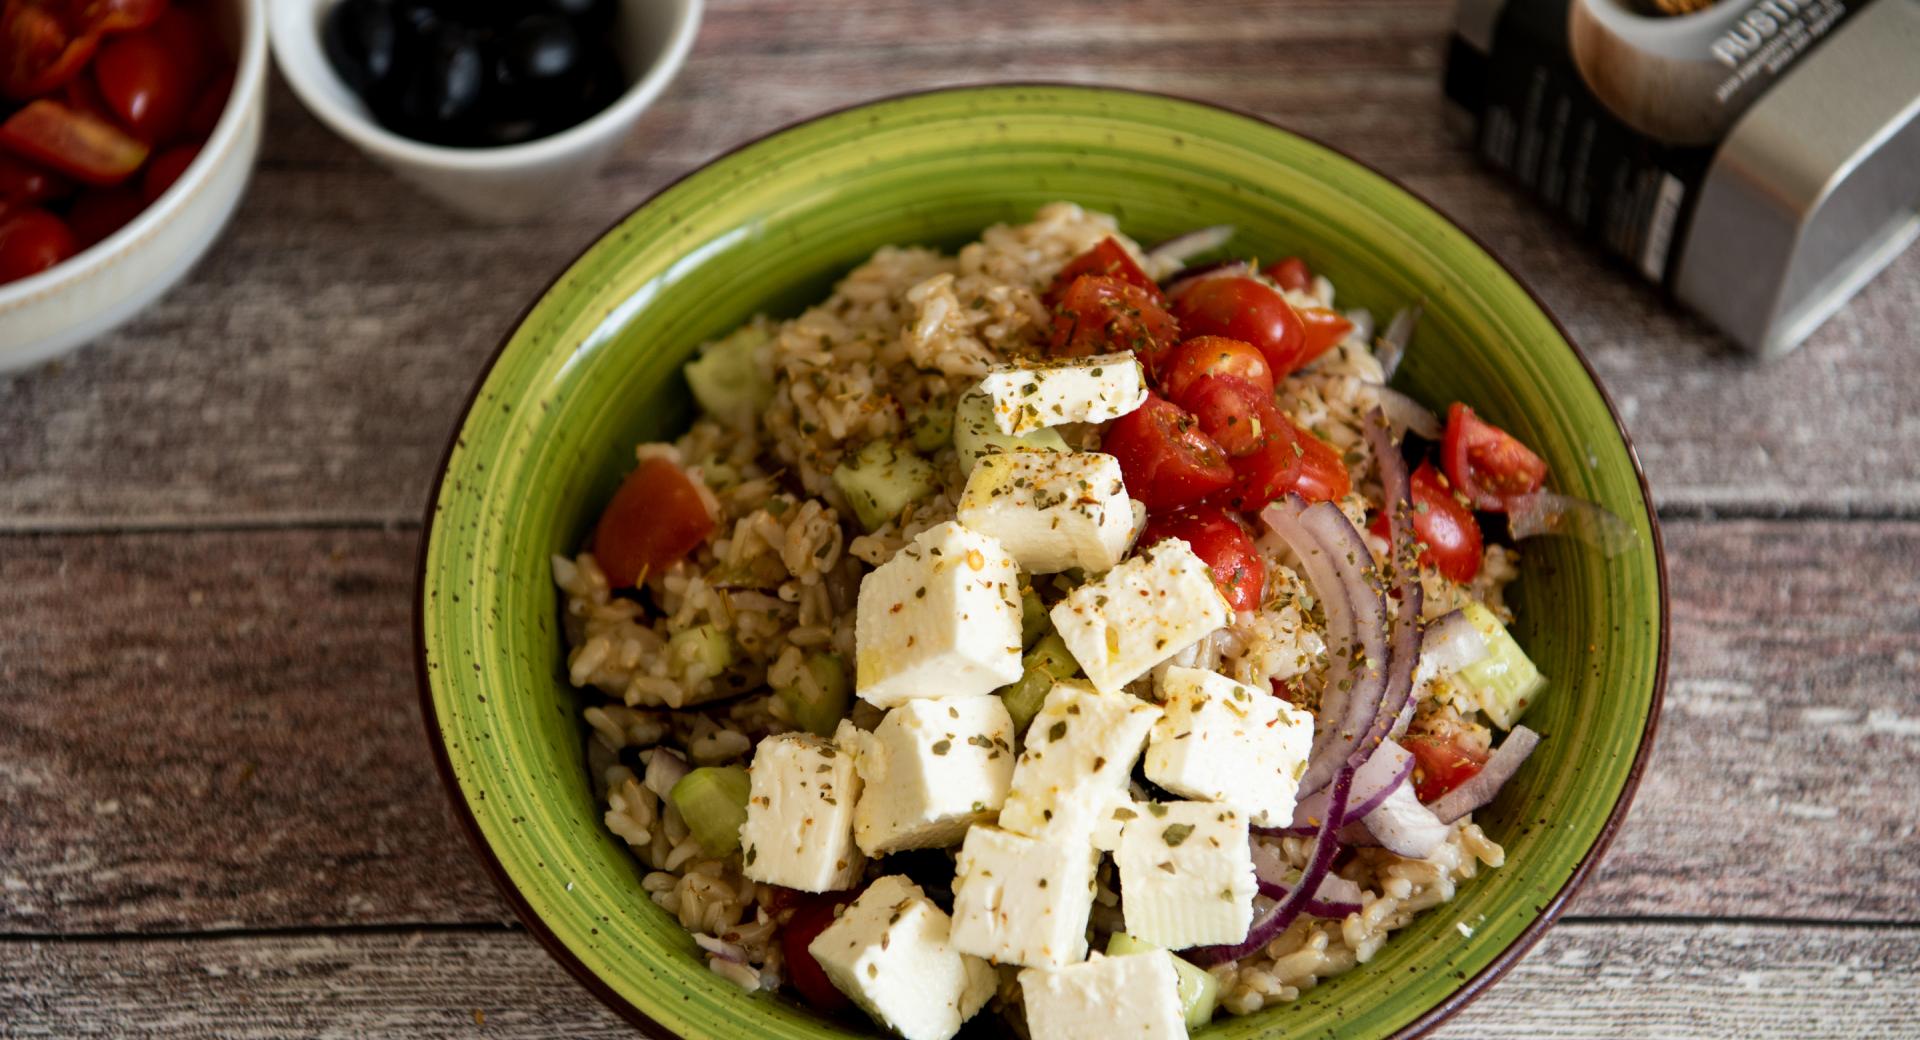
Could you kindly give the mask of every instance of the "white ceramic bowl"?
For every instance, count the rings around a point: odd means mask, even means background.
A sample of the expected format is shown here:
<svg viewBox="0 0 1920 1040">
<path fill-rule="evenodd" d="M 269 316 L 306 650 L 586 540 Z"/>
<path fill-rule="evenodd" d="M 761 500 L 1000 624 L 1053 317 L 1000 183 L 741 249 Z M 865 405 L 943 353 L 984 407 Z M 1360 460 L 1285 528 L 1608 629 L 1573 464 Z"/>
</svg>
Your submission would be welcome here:
<svg viewBox="0 0 1920 1040">
<path fill-rule="evenodd" d="M 454 210 L 474 220 L 491 223 L 522 220 L 556 204 L 590 178 L 684 64 L 699 26 L 704 0 L 622 0 L 616 44 L 625 68 L 640 74 L 610 107 L 564 132 L 517 145 L 487 148 L 460 148 L 427 144 L 395 133 L 381 126 L 328 62 L 320 41 L 320 20 L 336 0 L 269 0 L 271 44 L 283 75 L 313 115 L 389 169 Z"/>
<path fill-rule="evenodd" d="M 185 275 L 226 225 L 246 187 L 260 143 L 265 106 L 266 44 L 264 0 L 222 0 L 216 6 L 221 18 L 220 30 L 236 56 L 235 83 L 219 121 L 197 158 L 167 192 L 116 233 L 44 273 L 0 286 L 0 371 L 22 368 L 62 354 L 112 329 L 152 302 Z"/>
</svg>

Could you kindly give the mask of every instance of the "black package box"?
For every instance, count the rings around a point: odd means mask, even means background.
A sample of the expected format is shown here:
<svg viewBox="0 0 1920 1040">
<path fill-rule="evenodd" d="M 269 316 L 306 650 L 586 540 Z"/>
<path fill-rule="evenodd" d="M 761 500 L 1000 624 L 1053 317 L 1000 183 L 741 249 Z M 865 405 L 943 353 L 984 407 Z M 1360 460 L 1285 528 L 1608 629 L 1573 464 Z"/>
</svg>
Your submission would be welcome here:
<svg viewBox="0 0 1920 1040">
<path fill-rule="evenodd" d="M 1920 0 L 1461 0 L 1447 62 L 1446 95 L 1468 116 L 1479 154 L 1595 241 L 1756 354 L 1773 355 L 1790 350 L 1920 233 Z"/>
</svg>

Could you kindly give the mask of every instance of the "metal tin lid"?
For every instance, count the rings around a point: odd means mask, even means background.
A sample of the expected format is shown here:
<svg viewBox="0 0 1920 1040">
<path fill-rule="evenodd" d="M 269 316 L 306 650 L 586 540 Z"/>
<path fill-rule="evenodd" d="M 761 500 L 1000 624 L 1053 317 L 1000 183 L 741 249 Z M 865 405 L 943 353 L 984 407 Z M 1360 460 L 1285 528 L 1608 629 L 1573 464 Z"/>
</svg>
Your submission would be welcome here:
<svg viewBox="0 0 1920 1040">
<path fill-rule="evenodd" d="M 1726 135 L 1702 184 L 1673 284 L 1675 294 L 1755 354 L 1774 356 L 1792 349 L 1920 234 L 1920 0 L 1879 0 L 1857 14 L 1746 112 Z"/>
</svg>

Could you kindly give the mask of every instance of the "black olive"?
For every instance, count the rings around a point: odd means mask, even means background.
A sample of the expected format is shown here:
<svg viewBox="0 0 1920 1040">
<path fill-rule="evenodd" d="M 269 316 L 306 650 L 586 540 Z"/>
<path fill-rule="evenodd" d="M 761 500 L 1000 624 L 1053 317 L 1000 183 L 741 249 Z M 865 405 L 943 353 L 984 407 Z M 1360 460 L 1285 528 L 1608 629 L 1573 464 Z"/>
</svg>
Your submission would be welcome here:
<svg viewBox="0 0 1920 1040">
<path fill-rule="evenodd" d="M 476 112 L 484 84 L 485 72 L 479 41 L 470 30 L 443 22 L 423 42 L 425 46 L 402 77 L 383 117 L 395 130 L 433 143 L 464 144 L 471 135 L 466 120 Z"/>
<path fill-rule="evenodd" d="M 533 16 L 519 21 L 501 41 L 496 83 L 548 94 L 560 83 L 583 72 L 583 50 L 580 38 L 568 21 L 553 16 Z"/>
<path fill-rule="evenodd" d="M 616 0 L 545 0 L 545 5 L 555 13 L 573 20 L 585 31 L 598 31 L 608 29 L 614 23 L 617 6 Z"/>
<path fill-rule="evenodd" d="M 329 11 L 322 27 L 322 40 L 325 53 L 337 72 L 352 89 L 364 96 L 384 83 L 393 74 L 399 43 L 399 29 L 393 4 L 388 0 L 344 0 Z"/>
</svg>

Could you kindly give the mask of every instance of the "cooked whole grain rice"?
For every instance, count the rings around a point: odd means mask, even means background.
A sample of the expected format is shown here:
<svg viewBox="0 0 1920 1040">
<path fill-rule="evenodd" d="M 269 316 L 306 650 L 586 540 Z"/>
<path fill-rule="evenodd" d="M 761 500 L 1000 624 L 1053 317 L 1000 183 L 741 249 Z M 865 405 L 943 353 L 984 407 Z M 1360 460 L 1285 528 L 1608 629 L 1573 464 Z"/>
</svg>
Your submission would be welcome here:
<svg viewBox="0 0 1920 1040">
<path fill-rule="evenodd" d="M 694 476 L 718 521 L 714 536 L 686 559 L 644 580 L 644 598 L 616 595 L 591 552 L 552 558 L 553 579 L 563 595 L 568 680 L 607 699 L 586 709 L 589 767 L 606 807 L 604 822 L 646 868 L 641 885 L 655 903 L 696 936 L 713 970 L 748 990 L 778 988 L 784 975 L 776 936 L 786 911 L 771 889 L 743 877 L 739 857 L 708 858 L 670 801 L 647 783 L 653 755 L 679 754 L 691 765 L 744 764 L 759 738 L 793 728 L 774 689 L 798 686 L 813 695 L 818 681 L 802 663 L 812 651 L 854 652 L 853 607 L 860 577 L 927 528 L 953 517 L 963 477 L 951 446 L 932 455 L 940 489 L 869 534 L 845 520 L 848 506 L 829 475 L 845 456 L 871 439 L 900 436 L 921 408 L 949 405 L 996 361 L 1030 351 L 1049 319 L 1039 294 L 1063 263 L 1117 231 L 1113 218 L 1057 202 L 1026 224 L 993 227 L 953 257 L 914 247 L 885 247 L 846 275 L 827 299 L 789 320 L 755 319 L 766 340 L 759 359 L 777 387 L 770 407 L 735 426 L 704 416 L 671 445 L 642 445 L 640 455 L 666 453 Z M 1372 957 L 1389 935 L 1424 910 L 1451 899 L 1459 883 L 1501 863 L 1505 853 L 1466 818 L 1427 860 L 1405 860 L 1379 849 L 1360 849 L 1338 872 L 1366 893 L 1360 912 L 1338 921 L 1302 918 L 1253 956 L 1213 968 L 1226 1012 L 1243 1015 L 1297 998 L 1301 992 Z M 1263 603 L 1170 662 L 1217 670 L 1258 686 L 1307 675 L 1323 665 L 1322 623 L 1285 547 L 1269 536 L 1258 543 L 1269 567 Z M 1363 528 L 1368 496 L 1379 497 L 1361 418 L 1373 406 L 1381 369 L 1365 342 L 1351 339 L 1281 385 L 1279 399 L 1296 420 L 1335 446 L 1350 467 L 1355 492 L 1340 504 Z M 1513 551 L 1490 544 L 1479 576 L 1467 587 L 1425 574 L 1428 617 L 1472 600 L 1509 619 L 1502 589 L 1518 574 Z M 676 636 L 705 625 L 725 635 L 733 660 L 716 672 L 702 654 L 674 650 Z M 1092 927 L 1100 934 L 1120 926 L 1111 863 L 1102 866 Z M 1024 1032 L 1012 970 L 1001 969 L 1002 987 L 991 1006 Z M 1260 838 L 1296 867 L 1305 862 L 1308 840 Z M 1320 278 L 1299 305 L 1332 306 L 1333 286 Z M 870 730 L 881 713 L 859 701 L 852 721 Z M 1097 444 L 1098 428 L 1063 430 L 1074 444 Z M 1422 713 L 1453 712 L 1437 700 Z"/>
</svg>

